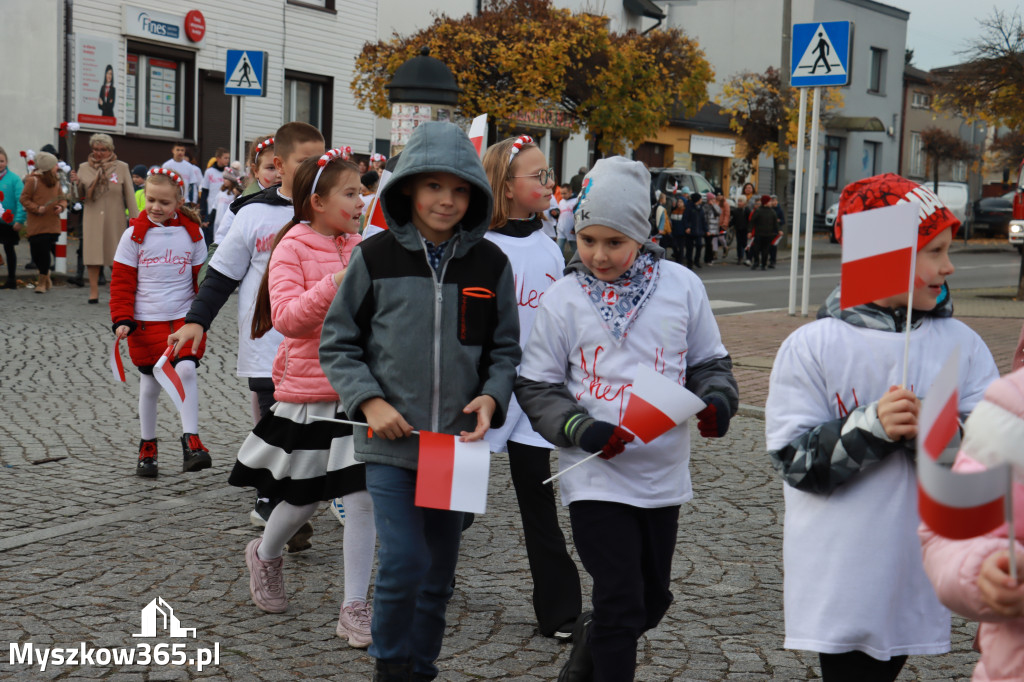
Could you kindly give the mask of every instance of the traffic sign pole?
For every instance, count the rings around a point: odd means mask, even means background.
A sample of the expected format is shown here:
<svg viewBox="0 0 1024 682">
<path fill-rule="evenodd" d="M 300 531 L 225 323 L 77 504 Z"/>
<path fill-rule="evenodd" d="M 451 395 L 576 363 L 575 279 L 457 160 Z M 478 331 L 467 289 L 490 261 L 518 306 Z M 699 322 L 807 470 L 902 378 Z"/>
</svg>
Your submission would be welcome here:
<svg viewBox="0 0 1024 682">
<path fill-rule="evenodd" d="M 812 121 L 810 147 L 808 162 L 809 166 L 808 171 L 806 212 L 808 217 L 808 223 L 805 235 L 804 266 L 801 314 L 804 318 L 808 316 L 810 286 L 813 225 L 813 215 L 815 193 L 818 143 L 821 87 L 814 87 L 814 93 L 812 109 Z"/>
<path fill-rule="evenodd" d="M 791 317 L 795 315 L 798 268 L 801 212 L 800 207 L 804 165 L 804 147 L 806 128 L 807 88 L 800 88 L 799 105 L 799 114 L 795 176 L 795 183 L 792 222 L 790 278 L 788 312 Z"/>
</svg>

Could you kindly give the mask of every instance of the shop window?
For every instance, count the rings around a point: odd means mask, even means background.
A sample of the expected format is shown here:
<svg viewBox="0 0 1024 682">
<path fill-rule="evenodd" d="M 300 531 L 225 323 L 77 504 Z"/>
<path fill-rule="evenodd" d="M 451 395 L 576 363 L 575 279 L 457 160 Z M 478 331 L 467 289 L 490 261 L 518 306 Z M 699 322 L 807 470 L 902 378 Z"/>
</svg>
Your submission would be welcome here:
<svg viewBox="0 0 1024 682">
<path fill-rule="evenodd" d="M 303 121 L 319 129 L 327 140 L 331 141 L 330 128 L 332 119 L 333 79 L 328 77 L 290 71 L 286 71 L 284 97 L 284 121 Z"/>
<path fill-rule="evenodd" d="M 911 136 L 910 165 L 910 177 L 923 177 L 925 172 L 923 145 L 920 133 L 912 131 Z"/>
<path fill-rule="evenodd" d="M 839 161 L 842 138 L 834 136 L 826 136 L 824 151 L 824 188 L 827 190 L 837 190 L 839 187 Z"/>
<path fill-rule="evenodd" d="M 130 45 L 126 60 L 126 78 L 125 111 L 126 126 L 129 132 L 180 139 L 191 129 L 186 120 L 188 109 L 186 102 L 192 65 L 191 61 L 164 54 L 155 54 L 135 49 Z"/>
</svg>

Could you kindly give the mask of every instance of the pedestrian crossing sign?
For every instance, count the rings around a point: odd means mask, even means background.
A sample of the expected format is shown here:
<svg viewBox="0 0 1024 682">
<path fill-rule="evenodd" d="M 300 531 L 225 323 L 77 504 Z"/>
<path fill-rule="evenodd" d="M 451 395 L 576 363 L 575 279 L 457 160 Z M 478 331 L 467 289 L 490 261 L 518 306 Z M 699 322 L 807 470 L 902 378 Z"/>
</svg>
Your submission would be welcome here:
<svg viewBox="0 0 1024 682">
<path fill-rule="evenodd" d="M 791 53 L 791 86 L 798 87 L 833 86 L 848 84 L 850 67 L 850 47 L 853 24 L 847 21 L 794 24 L 792 28 Z"/>
<path fill-rule="evenodd" d="M 267 52 L 244 50 L 227 50 L 224 93 L 228 95 L 251 96 L 266 96 Z"/>
</svg>

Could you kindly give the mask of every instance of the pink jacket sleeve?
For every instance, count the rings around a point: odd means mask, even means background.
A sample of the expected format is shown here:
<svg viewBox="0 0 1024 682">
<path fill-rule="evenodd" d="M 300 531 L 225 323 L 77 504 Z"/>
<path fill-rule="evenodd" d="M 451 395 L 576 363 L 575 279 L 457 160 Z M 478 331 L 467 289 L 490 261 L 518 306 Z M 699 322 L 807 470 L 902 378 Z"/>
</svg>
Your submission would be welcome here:
<svg viewBox="0 0 1024 682">
<path fill-rule="evenodd" d="M 327 311 L 338 289 L 331 273 L 316 281 L 307 291 L 305 278 L 300 257 L 291 241 L 283 241 L 274 249 L 269 266 L 269 287 L 273 327 L 287 337 L 298 338 L 310 336 L 322 326 Z"/>
</svg>

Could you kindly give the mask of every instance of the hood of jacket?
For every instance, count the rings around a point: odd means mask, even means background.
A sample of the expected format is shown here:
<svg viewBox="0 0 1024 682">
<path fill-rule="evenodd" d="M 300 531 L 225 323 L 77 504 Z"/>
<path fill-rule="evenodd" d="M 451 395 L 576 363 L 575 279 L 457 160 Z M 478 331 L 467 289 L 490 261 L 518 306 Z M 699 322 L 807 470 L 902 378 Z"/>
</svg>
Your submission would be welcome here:
<svg viewBox="0 0 1024 682">
<path fill-rule="evenodd" d="M 821 319 L 831 317 L 860 327 L 885 331 L 902 332 L 906 330 L 906 308 L 890 309 L 870 303 L 852 307 L 844 310 L 840 306 L 840 288 L 838 285 L 830 294 L 817 313 L 817 319 Z M 943 283 L 943 291 L 935 308 L 927 311 L 912 310 L 911 327 L 916 329 L 927 317 L 946 318 L 953 316 L 953 306 L 947 283 Z"/>
<path fill-rule="evenodd" d="M 401 246 L 411 250 L 423 250 L 422 236 L 412 222 L 412 198 L 404 192 L 413 176 L 424 173 L 443 172 L 454 174 L 470 183 L 471 195 L 466 214 L 455 231 L 455 249 L 451 257 L 460 257 L 483 238 L 489 228 L 493 207 L 493 199 L 489 182 L 477 152 L 464 131 L 454 123 L 429 121 L 418 126 L 409 143 L 402 151 L 392 176 L 381 192 L 381 206 L 388 226 Z"/>
</svg>

